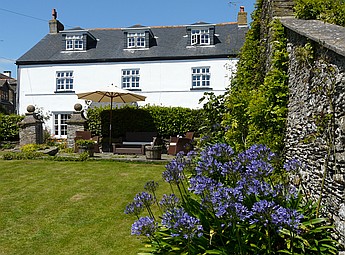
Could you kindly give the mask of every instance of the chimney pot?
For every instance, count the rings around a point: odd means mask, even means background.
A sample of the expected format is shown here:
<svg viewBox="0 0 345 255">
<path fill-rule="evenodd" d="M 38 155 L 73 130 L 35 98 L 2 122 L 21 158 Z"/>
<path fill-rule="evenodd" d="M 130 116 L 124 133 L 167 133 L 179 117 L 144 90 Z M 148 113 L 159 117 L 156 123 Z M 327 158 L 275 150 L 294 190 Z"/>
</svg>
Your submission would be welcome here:
<svg viewBox="0 0 345 255">
<path fill-rule="evenodd" d="M 247 23 L 247 11 L 246 13 L 244 9 L 246 8 L 244 6 L 240 6 L 240 11 L 238 13 L 238 19 L 237 17 L 238 25 L 241 26 L 245 26 L 249 25 Z"/>
<path fill-rule="evenodd" d="M 59 32 L 64 30 L 64 28 L 63 24 L 58 21 L 57 18 L 57 13 L 56 9 L 52 9 L 52 20 L 49 21 L 49 32 L 54 34 L 59 33 Z"/>
<path fill-rule="evenodd" d="M 55 20 L 57 19 L 57 13 L 55 8 L 53 8 L 52 11 L 52 19 Z"/>
<path fill-rule="evenodd" d="M 4 71 L 3 74 L 11 78 L 11 71 Z"/>
</svg>

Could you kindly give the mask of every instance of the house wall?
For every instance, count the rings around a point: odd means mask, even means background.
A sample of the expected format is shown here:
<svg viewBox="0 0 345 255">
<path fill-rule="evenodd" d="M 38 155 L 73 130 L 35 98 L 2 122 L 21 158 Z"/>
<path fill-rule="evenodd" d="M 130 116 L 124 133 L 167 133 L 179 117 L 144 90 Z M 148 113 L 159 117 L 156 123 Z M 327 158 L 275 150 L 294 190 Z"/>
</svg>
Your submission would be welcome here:
<svg viewBox="0 0 345 255">
<path fill-rule="evenodd" d="M 41 109 L 44 114 L 60 112 L 72 113 L 73 109 L 75 103 L 81 103 L 84 107 L 86 106 L 84 100 L 78 100 L 76 93 L 96 90 L 103 86 L 113 84 L 121 87 L 121 69 L 140 68 L 140 87 L 141 91 L 136 92 L 147 97 L 145 102 L 139 102 L 140 105 L 148 104 L 166 106 L 177 106 L 193 108 L 200 108 L 199 101 L 205 91 L 211 91 L 218 95 L 224 93 L 226 88 L 230 83 L 230 78 L 235 69 L 237 59 L 220 58 L 219 59 L 158 61 L 142 62 L 107 63 L 91 64 L 65 64 L 49 66 L 50 65 L 33 65 L 29 66 L 21 65 L 18 69 L 18 75 L 20 82 L 18 90 L 20 99 L 19 110 L 19 114 L 24 114 L 28 105 L 32 104 Z M 191 90 L 192 86 L 192 67 L 201 67 L 206 66 L 210 67 L 211 78 L 210 82 L 212 90 Z M 74 77 L 74 89 L 75 93 L 55 93 L 56 85 L 56 80 L 55 76 L 57 71 L 73 71 Z M 53 117 L 46 122 L 46 126 L 51 130 L 53 126 Z"/>
</svg>

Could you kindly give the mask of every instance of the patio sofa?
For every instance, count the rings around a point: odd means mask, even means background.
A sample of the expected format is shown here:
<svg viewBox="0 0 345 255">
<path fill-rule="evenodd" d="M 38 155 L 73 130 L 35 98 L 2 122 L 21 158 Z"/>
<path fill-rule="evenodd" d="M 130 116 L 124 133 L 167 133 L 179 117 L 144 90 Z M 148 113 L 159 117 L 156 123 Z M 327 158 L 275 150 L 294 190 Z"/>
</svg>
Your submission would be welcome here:
<svg viewBox="0 0 345 255">
<path fill-rule="evenodd" d="M 125 136 L 122 142 L 118 144 L 113 144 L 113 153 L 116 154 L 138 154 L 145 155 L 145 146 L 150 145 L 153 141 L 154 137 L 157 137 L 157 132 L 126 132 Z"/>
</svg>

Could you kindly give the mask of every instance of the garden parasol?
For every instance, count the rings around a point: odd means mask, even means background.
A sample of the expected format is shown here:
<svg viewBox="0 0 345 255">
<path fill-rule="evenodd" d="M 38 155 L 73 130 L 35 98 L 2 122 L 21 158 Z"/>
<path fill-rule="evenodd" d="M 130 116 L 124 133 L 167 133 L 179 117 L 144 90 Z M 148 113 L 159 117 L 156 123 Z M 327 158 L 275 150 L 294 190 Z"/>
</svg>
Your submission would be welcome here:
<svg viewBox="0 0 345 255">
<path fill-rule="evenodd" d="M 111 125 L 112 119 L 112 105 L 114 102 L 119 103 L 128 103 L 140 101 L 145 101 L 146 97 L 138 94 L 133 93 L 130 91 L 122 89 L 117 87 L 112 84 L 112 85 L 108 86 L 103 89 L 98 90 L 89 92 L 77 93 L 78 99 L 81 99 L 90 100 L 94 102 L 110 102 L 110 115 L 109 138 L 109 152 L 111 147 L 112 129 L 112 123 Z"/>
</svg>

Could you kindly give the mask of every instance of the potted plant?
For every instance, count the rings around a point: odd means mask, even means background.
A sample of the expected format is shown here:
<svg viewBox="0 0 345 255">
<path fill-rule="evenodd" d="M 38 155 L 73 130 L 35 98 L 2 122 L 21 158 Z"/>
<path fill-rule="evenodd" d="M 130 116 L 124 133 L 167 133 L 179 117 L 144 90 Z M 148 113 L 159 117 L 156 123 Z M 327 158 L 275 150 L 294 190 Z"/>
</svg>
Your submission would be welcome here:
<svg viewBox="0 0 345 255">
<path fill-rule="evenodd" d="M 78 153 L 88 152 L 89 154 L 89 156 L 94 156 L 94 149 L 95 141 L 91 140 L 79 139 L 75 141 L 76 145 L 78 149 Z"/>
</svg>

